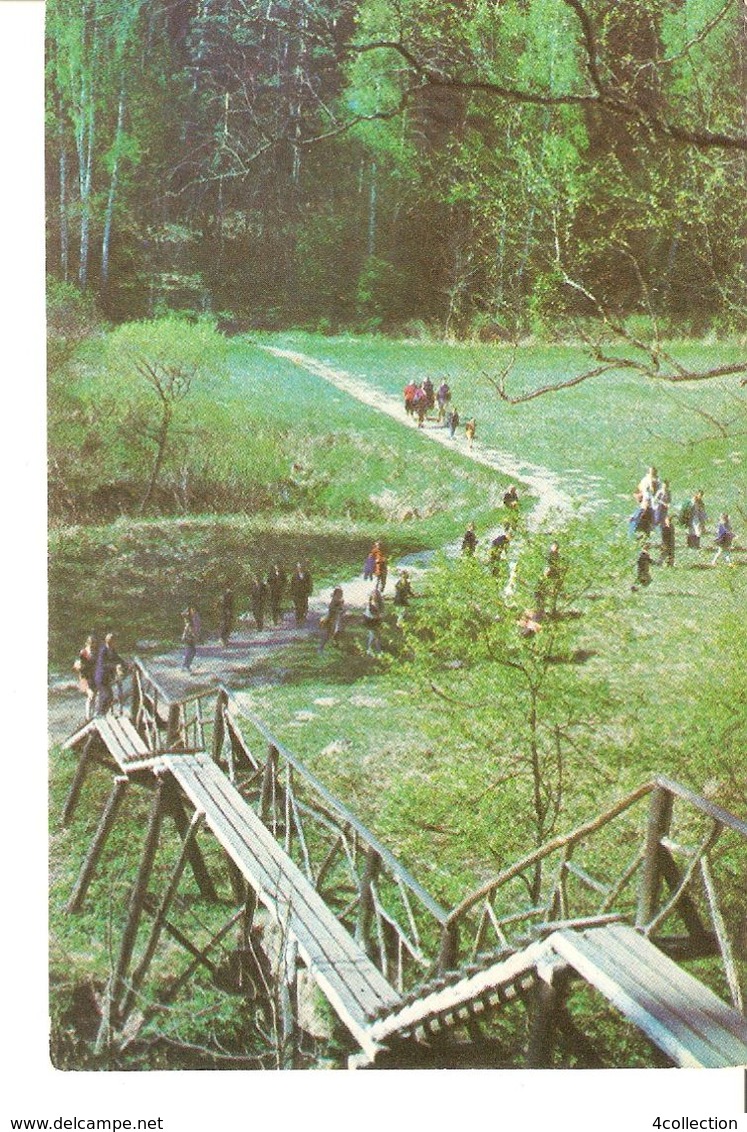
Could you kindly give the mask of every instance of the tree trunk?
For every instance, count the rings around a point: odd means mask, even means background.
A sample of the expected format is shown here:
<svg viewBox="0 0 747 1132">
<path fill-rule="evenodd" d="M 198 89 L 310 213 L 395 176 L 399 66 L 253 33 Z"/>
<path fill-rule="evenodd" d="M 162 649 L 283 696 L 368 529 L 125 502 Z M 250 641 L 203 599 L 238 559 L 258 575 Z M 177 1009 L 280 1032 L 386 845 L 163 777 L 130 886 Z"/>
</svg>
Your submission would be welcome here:
<svg viewBox="0 0 747 1132">
<path fill-rule="evenodd" d="M 125 99 L 123 90 L 119 97 L 118 113 L 114 144 L 114 157 L 105 216 L 102 244 L 101 275 L 101 284 L 102 292 L 105 292 L 108 284 L 109 272 L 110 242 L 117 187 L 119 164 L 119 148 L 123 130 Z"/>
<path fill-rule="evenodd" d="M 60 243 L 60 269 L 63 280 L 68 283 L 69 269 L 69 237 L 67 211 L 67 156 L 65 146 L 61 112 L 59 111 L 58 131 L 60 148 L 59 163 L 59 205 Z"/>
<path fill-rule="evenodd" d="M 165 402 L 162 411 L 162 415 L 157 440 L 157 448 L 150 480 L 139 511 L 143 514 L 151 499 L 159 477 L 166 450 L 172 414 L 171 406 Z"/>
</svg>

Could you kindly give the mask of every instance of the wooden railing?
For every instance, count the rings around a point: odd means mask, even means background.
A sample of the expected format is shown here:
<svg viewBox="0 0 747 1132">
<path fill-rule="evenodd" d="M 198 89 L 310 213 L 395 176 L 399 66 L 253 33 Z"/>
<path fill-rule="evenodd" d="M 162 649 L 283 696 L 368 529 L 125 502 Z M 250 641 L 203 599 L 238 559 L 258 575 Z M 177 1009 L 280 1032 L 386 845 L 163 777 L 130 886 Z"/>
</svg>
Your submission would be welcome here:
<svg viewBox="0 0 747 1132">
<path fill-rule="evenodd" d="M 173 702 L 138 659 L 134 662 L 132 719 L 154 751 L 207 750 L 346 927 L 357 938 L 391 984 L 405 991 L 436 969 L 440 939 L 449 914 L 340 799 L 336 798 L 302 761 L 277 740 L 261 719 L 238 704 L 231 691 L 222 686 Z"/>
<path fill-rule="evenodd" d="M 540 847 L 475 890 L 450 912 L 442 934 L 441 968 L 455 968 L 461 960 L 499 949 L 515 949 L 563 924 L 588 925 L 614 919 L 628 920 L 676 960 L 720 956 L 723 979 L 735 1006 L 744 1011 L 744 984 L 732 941 L 747 925 L 747 822 L 662 775 L 635 790 L 598 817 Z M 712 851 L 718 840 L 720 849 L 717 862 Z M 679 919 L 680 933 L 672 930 Z"/>
<path fill-rule="evenodd" d="M 172 701 L 139 661 L 134 662 L 132 717 L 153 750 L 208 750 L 346 926 L 356 935 L 393 984 L 403 989 L 436 968 L 444 972 L 484 954 L 517 949 L 565 924 L 581 926 L 617 919 L 630 922 L 676 960 L 720 957 L 723 986 L 741 1011 L 745 1003 L 745 964 L 735 957 L 734 938 L 747 935 L 747 822 L 662 775 L 634 790 L 596 818 L 552 840 L 496 875 L 447 913 L 396 858 L 251 711 L 240 707 L 232 693 L 224 687 Z"/>
</svg>

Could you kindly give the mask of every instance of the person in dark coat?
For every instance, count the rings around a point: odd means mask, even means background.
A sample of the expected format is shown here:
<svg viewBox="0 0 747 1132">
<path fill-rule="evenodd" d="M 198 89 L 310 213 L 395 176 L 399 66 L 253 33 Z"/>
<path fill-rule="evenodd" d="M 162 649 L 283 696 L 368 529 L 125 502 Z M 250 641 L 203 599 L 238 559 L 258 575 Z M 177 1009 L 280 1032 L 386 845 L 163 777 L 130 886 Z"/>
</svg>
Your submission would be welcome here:
<svg viewBox="0 0 747 1132">
<path fill-rule="evenodd" d="M 494 577 L 499 577 L 501 573 L 501 566 L 506 556 L 511 539 L 511 533 L 509 529 L 505 529 L 492 540 L 491 545 L 489 559 L 491 572 Z"/>
<path fill-rule="evenodd" d="M 290 587 L 294 608 L 296 625 L 299 626 L 305 623 L 308 613 L 309 599 L 313 589 L 313 582 L 309 572 L 300 561 L 291 576 Z"/>
<path fill-rule="evenodd" d="M 256 576 L 250 588 L 250 602 L 254 619 L 258 630 L 262 632 L 264 624 L 264 616 L 269 597 L 268 589 L 266 583 Z"/>
<path fill-rule="evenodd" d="M 225 647 L 228 643 L 233 630 L 234 618 L 234 596 L 231 588 L 227 587 L 218 602 L 219 615 L 220 619 L 220 628 L 219 633 L 221 644 Z"/>
<path fill-rule="evenodd" d="M 474 523 L 470 523 L 467 528 L 463 537 L 461 549 L 463 555 L 470 556 L 474 555 L 478 540 L 475 532 Z"/>
<path fill-rule="evenodd" d="M 280 624 L 282 617 L 281 604 L 287 581 L 286 575 L 279 564 L 275 564 L 268 574 L 266 583 L 268 588 L 271 614 L 274 625 Z"/>
<path fill-rule="evenodd" d="M 453 408 L 447 413 L 446 422 L 447 428 L 449 429 L 450 439 L 454 439 L 458 427 L 460 422 L 460 417 L 457 408 Z"/>
<path fill-rule="evenodd" d="M 661 543 L 659 565 L 663 564 L 670 568 L 674 565 L 675 557 L 675 528 L 670 514 L 668 512 L 664 514 L 661 523 Z"/>
<path fill-rule="evenodd" d="M 185 647 L 182 669 L 190 673 L 196 653 L 200 635 L 201 624 L 199 615 L 195 607 L 189 606 L 182 611 L 183 623 L 183 629 L 181 639 Z"/>
<path fill-rule="evenodd" d="M 121 712 L 122 704 L 122 682 L 125 672 L 125 663 L 114 647 L 114 634 L 110 632 L 105 635 L 104 642 L 99 649 L 97 656 L 94 674 L 94 680 L 96 692 L 95 701 L 95 714 L 103 714 L 113 707 L 116 712 Z"/>
</svg>

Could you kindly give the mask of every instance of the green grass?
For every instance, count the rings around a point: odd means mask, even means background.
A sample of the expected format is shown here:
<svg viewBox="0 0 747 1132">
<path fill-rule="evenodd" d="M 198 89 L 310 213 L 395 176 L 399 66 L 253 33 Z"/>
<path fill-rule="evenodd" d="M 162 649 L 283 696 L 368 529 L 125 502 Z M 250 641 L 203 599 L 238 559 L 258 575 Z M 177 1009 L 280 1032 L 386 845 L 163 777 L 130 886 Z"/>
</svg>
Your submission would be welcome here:
<svg viewBox="0 0 747 1132">
<path fill-rule="evenodd" d="M 747 492 L 745 399 L 737 377 L 672 385 L 625 372 L 612 372 L 576 387 L 514 406 L 501 401 L 485 377 L 498 375 L 512 360 L 511 346 L 404 342 L 373 338 L 331 338 L 287 333 L 267 340 L 304 352 L 366 380 L 383 391 L 398 396 L 409 379 L 421 380 L 429 374 L 436 385 L 443 375 L 450 382 L 462 421 L 474 415 L 478 422 L 478 438 L 486 444 L 512 452 L 528 462 L 539 463 L 561 474 L 571 486 L 576 472 L 599 476 L 599 494 L 611 514 L 626 515 L 631 508 L 630 495 L 647 467 L 653 463 L 670 482 L 676 501 L 684 501 L 696 488 L 703 487 L 713 521 L 721 510 L 735 511 Z M 588 358 L 579 347 L 538 345 L 519 348 L 509 391 L 522 391 L 565 379 L 590 367 Z M 691 365 L 734 361 L 744 353 L 737 343 L 707 346 L 683 342 L 676 352 Z M 728 427 L 726 438 L 703 416 L 704 412 Z"/>
<path fill-rule="evenodd" d="M 230 349 L 230 374 L 198 406 L 214 474 L 221 482 L 254 483 L 255 513 L 120 521 L 104 526 L 54 529 L 50 543 L 50 654 L 53 665 L 68 666 L 89 627 L 118 627 L 122 651 L 133 651 L 139 638 L 174 643 L 184 602 L 197 598 L 210 618 L 220 588 L 231 580 L 241 609 L 250 572 L 278 558 L 289 565 L 303 553 L 319 585 L 356 574 L 373 537 L 385 537 L 395 556 L 454 540 L 472 517 L 485 526 L 499 519 L 500 478 L 387 419 L 293 366 L 239 340 Z M 517 784 L 495 785 L 518 753 L 500 707 L 511 688 L 495 680 L 494 752 L 480 753 L 452 721 L 448 707 L 396 666 L 365 657 L 363 626 L 351 625 L 343 652 L 317 655 L 314 641 L 292 645 L 267 664 L 267 684 L 250 692 L 257 713 L 405 863 L 435 896 L 448 906 L 528 848 L 529 833 Z M 672 776 L 740 814 L 747 805 L 747 784 L 742 763 L 747 554 L 737 553 L 735 568 L 702 569 L 709 555 L 685 550 L 680 530 L 675 570 L 656 569 L 650 588 L 632 593 L 636 547 L 631 541 L 609 557 L 593 587 L 596 597 L 579 600 L 578 644 L 590 657 L 574 669 L 579 703 L 594 705 L 587 735 L 568 765 L 563 830 L 589 817 L 658 771 Z M 447 374 L 463 417 L 477 415 L 479 440 L 548 467 L 570 484 L 598 476 L 599 509 L 580 523 L 586 542 L 606 545 L 611 527 L 621 532 L 632 505 L 632 489 L 651 461 L 670 477 L 676 501 L 702 486 L 712 518 L 730 508 L 742 544 L 747 543 L 743 451 L 738 420 L 723 437 L 701 413 L 724 423 L 738 417 L 735 383 L 721 381 L 675 388 L 624 375 L 590 381 L 577 389 L 515 407 L 500 403 L 479 376 L 505 364 L 506 348 L 416 344 L 375 339 L 332 339 L 296 334 L 271 338 L 341 368 L 398 397 L 407 377 Z M 91 893 L 89 912 L 78 922 L 60 913 L 103 797 L 87 795 L 75 833 L 53 833 L 53 974 L 60 979 L 58 1001 L 92 968 L 104 977 L 108 926 L 122 921 L 124 879 L 138 845 L 126 832 L 146 819 L 142 804 L 112 847 L 105 877 Z M 543 381 L 566 376 L 581 358 L 578 350 L 534 347 L 520 352 L 521 380 Z M 744 861 L 726 852 L 720 862 L 732 876 L 725 911 L 730 921 L 739 913 Z M 51 784 L 57 809 L 71 772 L 68 761 L 54 755 Z M 646 1063 L 634 1039 L 617 1046 L 617 1064 Z M 584 1015 L 606 1035 L 605 1013 L 589 1002 Z M 397 516 L 419 500 L 421 516 L 404 522 Z M 228 1042 L 235 1016 L 223 1020 Z"/>
</svg>

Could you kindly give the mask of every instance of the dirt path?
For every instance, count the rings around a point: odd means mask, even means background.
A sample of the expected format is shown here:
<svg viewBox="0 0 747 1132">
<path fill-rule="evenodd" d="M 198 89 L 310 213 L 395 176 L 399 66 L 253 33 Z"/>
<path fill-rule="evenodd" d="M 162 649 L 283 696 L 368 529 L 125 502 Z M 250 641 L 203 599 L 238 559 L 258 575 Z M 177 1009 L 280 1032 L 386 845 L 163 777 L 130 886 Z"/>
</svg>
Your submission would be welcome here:
<svg viewBox="0 0 747 1132">
<path fill-rule="evenodd" d="M 262 346 L 267 352 L 286 359 L 322 379 L 366 405 L 385 414 L 409 428 L 413 428 L 429 440 L 523 484 L 535 501 L 525 517 L 528 529 L 537 530 L 550 520 L 560 527 L 576 512 L 592 508 L 598 495 L 599 479 L 574 472 L 573 495 L 557 474 L 544 467 L 520 461 L 514 454 L 494 448 L 476 439 L 471 450 L 462 434 L 452 439 L 447 429 L 428 421 L 424 430 L 417 430 L 417 423 L 405 413 L 401 400 L 378 391 L 355 377 L 305 354 L 270 346 Z M 167 693 L 177 699 L 201 689 L 207 689 L 222 681 L 237 688 L 283 679 L 283 650 L 290 644 L 319 636 L 319 621 L 331 598 L 331 586 L 313 595 L 307 625 L 296 628 L 292 614 L 286 613 L 281 625 L 258 632 L 248 614 L 242 614 L 229 645 L 225 648 L 214 638 L 201 643 L 192 674 L 181 671 L 182 649 L 147 658 L 150 666 Z M 83 701 L 73 679 L 56 679 L 50 685 L 48 722 L 51 742 L 61 741 L 81 723 Z M 348 610 L 358 619 L 365 608 L 372 585 L 359 575 L 340 581 Z M 386 596 L 391 598 L 397 569 L 409 568 L 415 588 L 431 556 L 431 552 L 412 555 L 392 565 Z M 486 545 L 496 532 L 481 535 L 481 544 Z M 445 549 L 458 554 L 459 544 Z"/>
<path fill-rule="evenodd" d="M 459 435 L 452 439 L 445 427 L 430 423 L 422 430 L 418 430 L 416 421 L 405 412 L 402 400 L 377 390 L 343 370 L 332 367 L 312 357 L 295 351 L 269 346 L 260 346 L 267 352 L 290 361 L 367 405 L 391 417 L 407 427 L 420 431 L 431 440 L 480 464 L 491 468 L 524 485 L 535 498 L 534 506 L 527 516 L 527 525 L 530 530 L 537 530 L 554 515 L 561 526 L 575 511 L 594 508 L 601 478 L 574 472 L 573 495 L 558 475 L 547 468 L 522 461 L 513 454 L 487 445 L 476 439 L 471 450 L 464 436 Z"/>
</svg>

